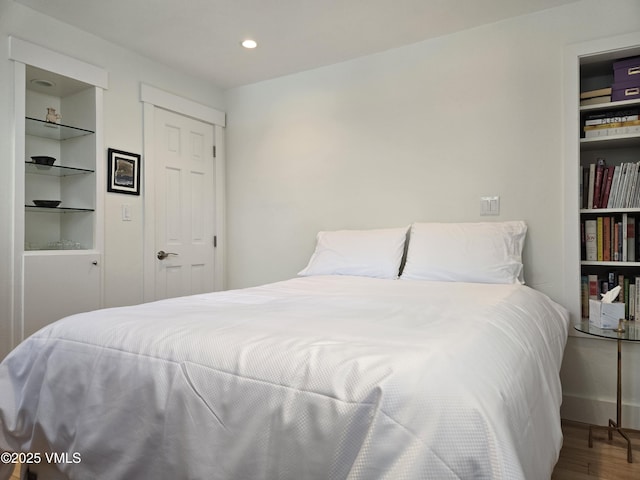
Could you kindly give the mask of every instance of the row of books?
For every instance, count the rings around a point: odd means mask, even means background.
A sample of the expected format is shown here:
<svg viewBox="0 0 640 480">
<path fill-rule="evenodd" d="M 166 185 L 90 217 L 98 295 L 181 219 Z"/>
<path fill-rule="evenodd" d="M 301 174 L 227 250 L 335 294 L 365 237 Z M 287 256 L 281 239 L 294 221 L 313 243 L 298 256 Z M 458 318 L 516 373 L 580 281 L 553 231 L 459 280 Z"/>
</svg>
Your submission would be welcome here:
<svg viewBox="0 0 640 480">
<path fill-rule="evenodd" d="M 640 162 L 624 162 L 619 165 L 608 166 L 605 159 L 600 158 L 595 162 L 586 167 L 582 167 L 581 184 L 581 208 L 585 209 L 612 208 L 640 208 Z"/>
<path fill-rule="evenodd" d="M 590 274 L 581 276 L 581 314 L 583 318 L 589 318 L 589 299 L 596 300 L 600 300 L 602 295 L 616 286 L 621 285 L 620 293 L 616 301 L 618 302 L 625 303 L 625 319 L 630 320 L 636 320 L 636 307 L 638 307 L 638 315 L 640 320 L 640 276 L 629 276 L 613 271 L 604 275 Z"/>
<path fill-rule="evenodd" d="M 626 109 L 618 109 L 594 112 L 587 113 L 583 116 L 582 127 L 582 138 L 592 138 L 606 136 L 632 134 L 640 134 L 640 108 L 628 108 Z"/>
<path fill-rule="evenodd" d="M 585 126 L 584 128 L 585 138 L 592 138 L 619 135 L 623 135 L 640 134 L 640 120 L 634 120 L 591 126 Z"/>
<path fill-rule="evenodd" d="M 581 221 L 583 250 L 581 259 L 588 261 L 611 261 L 636 262 L 636 252 L 640 252 L 640 236 L 635 233 L 640 232 L 636 217 L 625 214 L 600 216 L 593 219 L 585 219 Z"/>
<path fill-rule="evenodd" d="M 640 134 L 640 108 L 635 107 L 633 108 L 617 109 L 585 113 L 582 118 L 582 138 L 589 138 L 606 137 L 614 135 L 623 135 Z"/>
</svg>

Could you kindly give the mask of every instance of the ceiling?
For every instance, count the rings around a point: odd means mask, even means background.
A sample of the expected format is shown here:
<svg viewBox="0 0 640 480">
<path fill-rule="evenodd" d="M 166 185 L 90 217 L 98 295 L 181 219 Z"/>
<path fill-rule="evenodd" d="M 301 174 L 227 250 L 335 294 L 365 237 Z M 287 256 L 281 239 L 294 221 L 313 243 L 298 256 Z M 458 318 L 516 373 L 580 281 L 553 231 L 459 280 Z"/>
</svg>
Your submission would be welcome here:
<svg viewBox="0 0 640 480">
<path fill-rule="evenodd" d="M 18 3 L 196 77 L 207 79 L 220 88 L 226 89 L 332 64 L 513 17 L 571 3 L 576 0 L 55 0 L 14 0 Z M 252 51 L 241 48 L 240 43 L 245 37 L 258 41 L 258 47 Z"/>
</svg>

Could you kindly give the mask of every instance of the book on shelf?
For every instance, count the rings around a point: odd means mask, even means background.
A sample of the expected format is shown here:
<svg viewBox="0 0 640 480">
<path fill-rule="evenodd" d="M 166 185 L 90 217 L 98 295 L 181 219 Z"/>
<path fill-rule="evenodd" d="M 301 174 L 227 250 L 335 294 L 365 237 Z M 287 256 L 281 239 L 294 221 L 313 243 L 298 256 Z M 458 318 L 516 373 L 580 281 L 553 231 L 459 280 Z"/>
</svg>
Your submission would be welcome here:
<svg viewBox="0 0 640 480">
<path fill-rule="evenodd" d="M 640 119 L 640 108 L 621 108 L 623 109 L 608 110 L 604 110 L 588 113 L 583 116 L 583 126 L 589 126 L 631 121 Z"/>
<path fill-rule="evenodd" d="M 603 96 L 610 95 L 612 94 L 612 87 L 604 87 L 606 88 L 602 88 L 581 92 L 580 95 L 580 99 L 586 99 Z"/>
<path fill-rule="evenodd" d="M 612 236 L 612 217 L 606 215 L 603 219 L 603 229 L 601 241 L 602 243 L 602 261 L 611 261 L 611 247 L 613 239 Z"/>
<path fill-rule="evenodd" d="M 625 262 L 628 261 L 627 242 L 628 221 L 628 217 L 626 214 L 622 216 L 622 222 L 619 228 L 619 239 L 618 248 L 621 253 L 621 261 Z"/>
<path fill-rule="evenodd" d="M 635 288 L 634 305 L 633 320 L 636 320 L 638 317 L 637 313 L 640 307 L 640 276 L 636 276 L 634 280 L 635 282 Z"/>
<path fill-rule="evenodd" d="M 597 220 L 587 220 L 584 222 L 585 228 L 585 239 L 586 257 L 585 257 L 587 261 L 597 261 Z"/>
<path fill-rule="evenodd" d="M 622 277 L 616 283 L 622 287 L 618 296 L 618 301 L 624 304 L 624 318 L 628 320 L 629 318 L 629 299 L 631 284 L 628 278 Z"/>
<path fill-rule="evenodd" d="M 596 220 L 597 224 L 597 234 L 596 238 L 597 238 L 596 244 L 597 248 L 597 261 L 603 261 L 603 253 L 604 245 L 603 241 L 604 231 L 604 220 L 602 216 L 598 216 Z"/>
<path fill-rule="evenodd" d="M 594 193 L 594 189 L 596 168 L 596 164 L 593 163 L 589 165 L 588 193 L 587 198 L 587 208 L 593 208 Z"/>
<path fill-rule="evenodd" d="M 598 274 L 589 274 L 588 277 L 589 295 L 589 299 L 595 300 L 599 300 L 601 298 L 599 294 L 600 286 L 599 288 Z"/>
<path fill-rule="evenodd" d="M 593 97 L 580 100 L 580 106 L 584 106 L 600 104 L 609 103 L 611 102 L 611 95 L 603 95 L 601 96 Z"/>
<path fill-rule="evenodd" d="M 589 314 L 589 280 L 587 275 L 581 275 L 581 318 L 588 318 Z"/>
<path fill-rule="evenodd" d="M 602 191 L 600 200 L 600 204 L 604 209 L 608 205 L 611 189 L 613 177 L 614 170 L 614 166 L 607 166 L 604 171 L 603 178 Z"/>
<path fill-rule="evenodd" d="M 580 175 L 579 176 L 579 204 L 581 209 L 587 208 L 586 202 L 587 194 L 588 174 L 588 170 L 584 166 L 580 165 L 579 168 Z"/>
<path fill-rule="evenodd" d="M 620 223 L 615 221 L 614 225 L 614 229 L 612 245 L 612 251 L 611 253 L 612 261 L 621 261 L 622 257 L 622 253 L 620 247 L 621 243 L 620 230 Z"/>
<path fill-rule="evenodd" d="M 622 243 L 622 236 L 621 231 L 622 227 L 621 222 L 615 220 L 612 224 L 612 230 L 611 235 L 612 235 L 610 256 L 611 260 L 615 262 L 622 261 L 623 256 L 621 247 Z"/>
<path fill-rule="evenodd" d="M 584 119 L 583 127 L 601 126 L 617 124 L 619 123 L 633 125 L 636 123 L 632 123 L 640 119 L 640 115 L 637 109 L 633 111 L 628 111 L 622 112 L 618 115 L 613 117 L 596 115 Z"/>
<path fill-rule="evenodd" d="M 627 261 L 632 262 L 636 262 L 636 238 L 635 240 L 636 230 L 637 226 L 636 225 L 635 217 L 629 216 L 627 218 Z"/>
<path fill-rule="evenodd" d="M 595 174 L 594 184 L 593 201 L 593 208 L 600 208 L 600 201 L 602 190 L 602 180 L 606 163 L 604 159 L 600 158 L 596 161 Z"/>
</svg>

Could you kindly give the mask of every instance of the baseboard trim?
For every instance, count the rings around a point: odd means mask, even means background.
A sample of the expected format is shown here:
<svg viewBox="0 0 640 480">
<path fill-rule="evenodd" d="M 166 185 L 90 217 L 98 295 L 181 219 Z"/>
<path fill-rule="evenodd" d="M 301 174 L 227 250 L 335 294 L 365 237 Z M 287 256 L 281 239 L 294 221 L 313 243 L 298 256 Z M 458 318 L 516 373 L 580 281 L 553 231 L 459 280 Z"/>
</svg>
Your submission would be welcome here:
<svg viewBox="0 0 640 480">
<path fill-rule="evenodd" d="M 607 425 L 609 419 L 616 420 L 616 403 L 611 401 L 568 395 L 564 395 L 560 411 L 562 420 L 597 425 Z M 640 406 L 636 405 L 622 404 L 621 422 L 623 429 L 640 430 Z"/>
</svg>

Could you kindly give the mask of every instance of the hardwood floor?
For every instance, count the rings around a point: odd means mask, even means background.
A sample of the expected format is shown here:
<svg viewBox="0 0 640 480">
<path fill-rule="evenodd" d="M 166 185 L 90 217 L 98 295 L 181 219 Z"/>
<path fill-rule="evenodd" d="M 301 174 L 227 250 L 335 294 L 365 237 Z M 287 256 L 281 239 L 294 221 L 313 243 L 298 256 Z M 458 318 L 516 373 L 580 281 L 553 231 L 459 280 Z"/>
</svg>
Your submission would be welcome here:
<svg viewBox="0 0 640 480">
<path fill-rule="evenodd" d="M 609 442 L 607 432 L 603 429 L 596 429 L 593 433 L 593 448 L 588 448 L 588 425 L 574 422 L 563 422 L 564 441 L 559 460 L 552 475 L 552 480 L 640 480 L 640 431 L 634 431 L 628 432 L 632 442 L 633 463 L 627 463 L 627 456 L 626 441 L 617 433 L 613 433 L 613 439 Z"/>
</svg>

